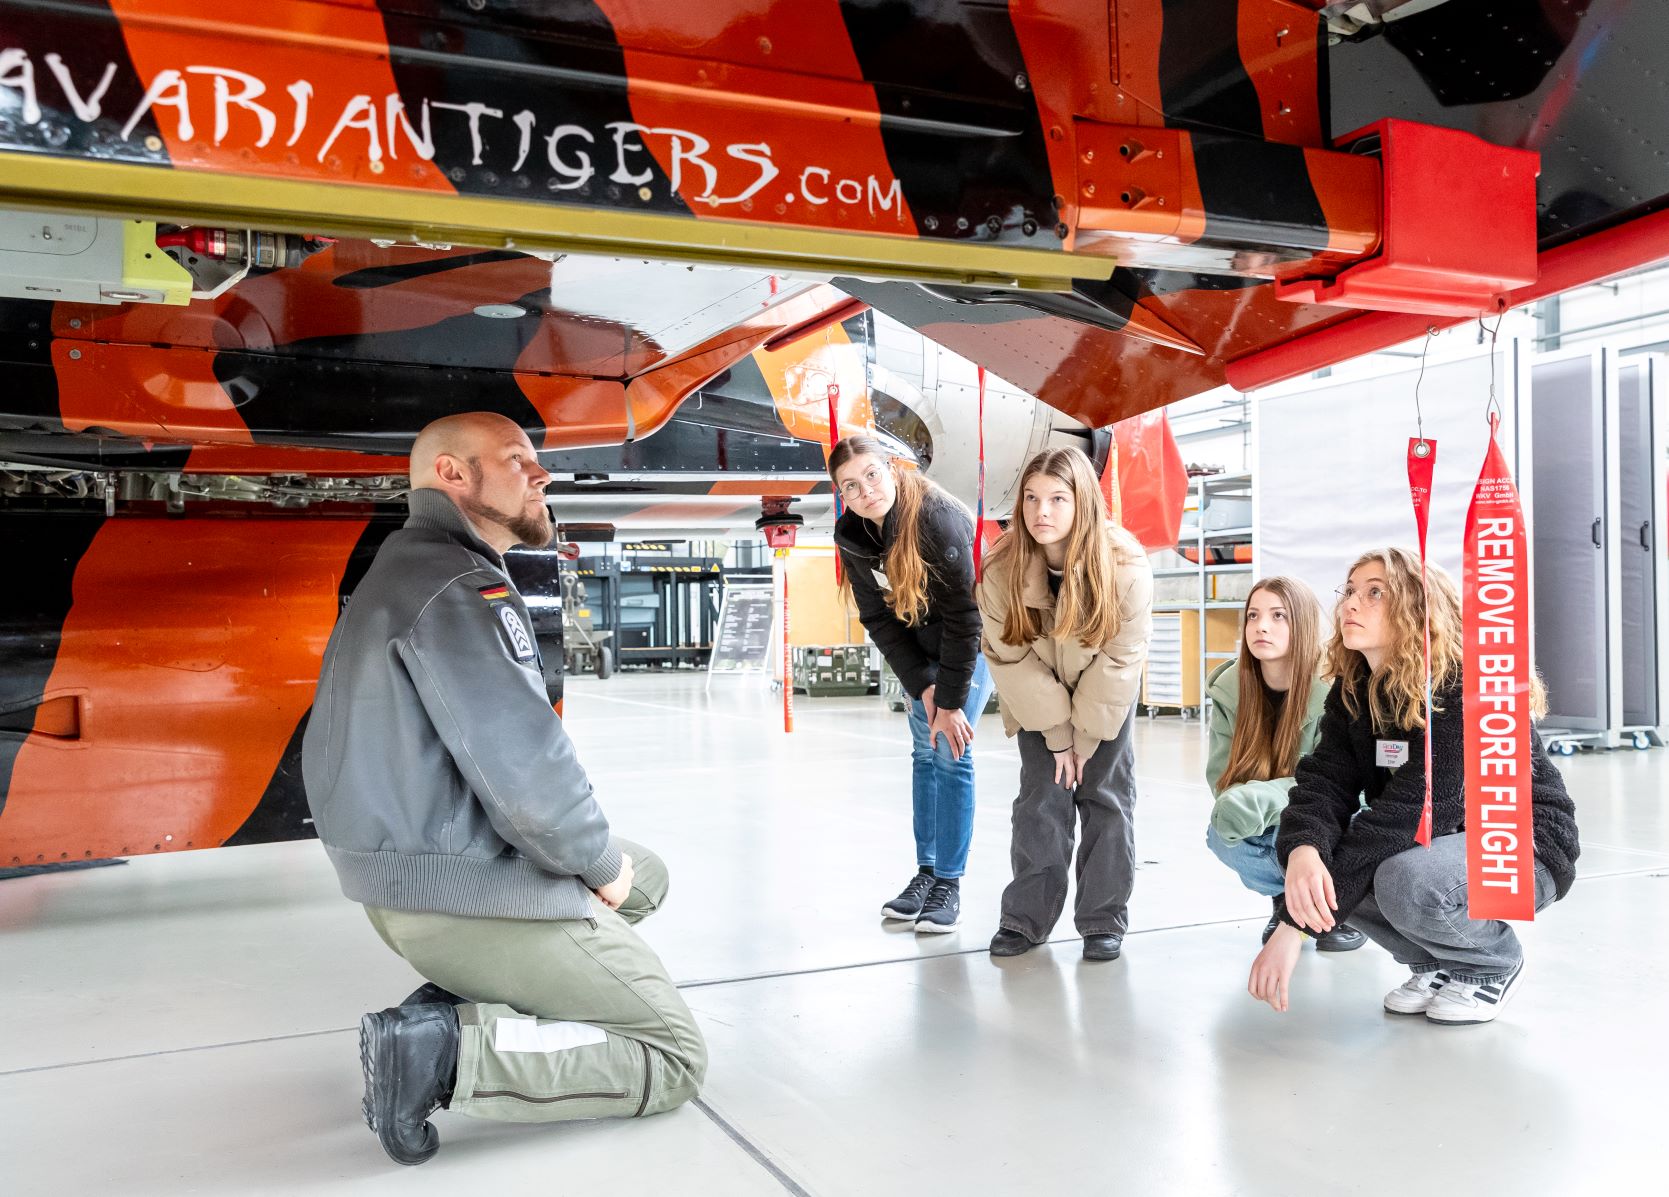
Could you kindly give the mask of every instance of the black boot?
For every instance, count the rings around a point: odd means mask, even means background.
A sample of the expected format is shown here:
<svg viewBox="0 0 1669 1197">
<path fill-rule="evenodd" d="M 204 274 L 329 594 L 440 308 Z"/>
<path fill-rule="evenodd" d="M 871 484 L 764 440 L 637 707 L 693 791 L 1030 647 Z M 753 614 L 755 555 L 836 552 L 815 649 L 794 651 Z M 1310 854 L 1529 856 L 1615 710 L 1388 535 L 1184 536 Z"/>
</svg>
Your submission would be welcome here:
<svg viewBox="0 0 1669 1197">
<path fill-rule="evenodd" d="M 1001 957 L 1017 956 L 1028 952 L 1037 946 L 1025 936 L 1019 932 L 1004 928 L 996 933 L 991 942 L 989 950 L 992 956 Z"/>
<path fill-rule="evenodd" d="M 1363 946 L 1366 941 L 1365 935 L 1356 929 L 1342 923 L 1335 926 L 1333 930 L 1315 936 L 1317 952 L 1346 952 L 1355 950 Z"/>
<path fill-rule="evenodd" d="M 1284 909 L 1284 895 L 1277 895 L 1272 898 L 1273 912 L 1262 933 L 1261 942 L 1266 944 L 1281 923 L 1281 914 Z"/>
<path fill-rule="evenodd" d="M 1105 933 L 1083 936 L 1083 959 L 1091 961 L 1109 961 L 1120 958 L 1122 943 L 1122 935 Z"/>
<path fill-rule="evenodd" d="M 398 1004 L 403 1007 L 440 1003 L 452 1005 L 467 1004 L 468 1000 L 455 994 L 432 982 L 426 982 Z"/>
<path fill-rule="evenodd" d="M 429 1160 L 438 1148 L 438 1135 L 427 1116 L 450 1101 L 455 1083 L 459 1046 L 459 1028 L 454 1006 L 443 1002 L 399 1007 L 364 1015 L 360 1024 L 360 1050 L 364 1081 L 363 1116 L 391 1159 L 400 1164 L 417 1165 Z"/>
</svg>

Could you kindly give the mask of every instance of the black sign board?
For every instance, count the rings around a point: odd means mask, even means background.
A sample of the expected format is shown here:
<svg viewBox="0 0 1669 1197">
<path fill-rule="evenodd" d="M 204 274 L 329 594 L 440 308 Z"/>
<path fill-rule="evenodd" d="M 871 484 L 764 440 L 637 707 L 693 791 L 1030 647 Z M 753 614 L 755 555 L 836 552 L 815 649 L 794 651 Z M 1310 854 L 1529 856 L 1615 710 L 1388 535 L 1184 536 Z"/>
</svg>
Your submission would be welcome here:
<svg viewBox="0 0 1669 1197">
<path fill-rule="evenodd" d="M 710 673 L 764 673 L 768 668 L 775 588 L 770 586 L 728 586 L 724 592 L 715 639 L 709 662 Z"/>
</svg>

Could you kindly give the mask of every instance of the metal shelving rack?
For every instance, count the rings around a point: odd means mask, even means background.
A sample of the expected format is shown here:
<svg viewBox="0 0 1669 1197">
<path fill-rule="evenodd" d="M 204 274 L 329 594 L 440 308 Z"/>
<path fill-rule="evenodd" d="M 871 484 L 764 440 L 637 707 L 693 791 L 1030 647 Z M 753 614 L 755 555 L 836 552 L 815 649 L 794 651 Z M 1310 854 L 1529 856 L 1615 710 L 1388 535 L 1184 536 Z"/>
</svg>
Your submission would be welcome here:
<svg viewBox="0 0 1669 1197">
<path fill-rule="evenodd" d="M 1253 572 L 1254 563 L 1207 564 L 1207 548 L 1215 543 L 1253 538 L 1252 526 L 1238 526 L 1207 530 L 1207 512 L 1215 499 L 1245 499 L 1250 505 L 1252 478 L 1250 471 L 1230 474 L 1199 475 L 1191 478 L 1189 487 L 1195 513 L 1193 536 L 1179 542 L 1179 548 L 1192 548 L 1196 554 L 1193 566 L 1154 570 L 1154 577 L 1195 577 L 1197 585 L 1197 601 L 1158 603 L 1152 608 L 1156 613 L 1196 611 L 1198 643 L 1199 712 L 1203 720 L 1207 712 L 1208 698 L 1206 682 L 1216 662 L 1235 659 L 1236 653 L 1208 651 L 1207 612 L 1213 610 L 1240 610 L 1245 600 L 1213 600 L 1207 598 L 1206 578 L 1210 575 Z"/>
</svg>

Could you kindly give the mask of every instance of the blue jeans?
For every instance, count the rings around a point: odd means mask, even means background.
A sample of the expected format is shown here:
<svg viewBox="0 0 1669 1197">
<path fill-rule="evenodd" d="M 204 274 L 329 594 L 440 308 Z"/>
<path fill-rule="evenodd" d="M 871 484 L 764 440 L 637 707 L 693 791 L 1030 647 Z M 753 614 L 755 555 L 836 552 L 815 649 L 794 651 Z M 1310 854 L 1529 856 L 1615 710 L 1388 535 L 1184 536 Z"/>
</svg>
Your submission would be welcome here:
<svg viewBox="0 0 1669 1197">
<path fill-rule="evenodd" d="M 1284 872 L 1276 855 L 1275 841 L 1278 828 L 1272 828 L 1258 835 L 1247 837 L 1234 844 L 1229 844 L 1216 832 L 1215 828 L 1208 825 L 1205 841 L 1213 853 L 1236 873 L 1246 887 L 1263 896 L 1272 897 L 1284 893 Z"/>
<path fill-rule="evenodd" d="M 913 826 L 918 867 L 942 879 L 962 877 L 971 843 L 975 806 L 974 769 L 971 748 L 955 761 L 942 734 L 935 744 L 929 742 L 929 726 L 924 705 L 919 698 L 912 698 L 907 712 L 912 741 L 912 778 Z M 963 712 L 970 725 L 977 725 L 994 684 L 983 656 L 977 659 Z"/>
</svg>

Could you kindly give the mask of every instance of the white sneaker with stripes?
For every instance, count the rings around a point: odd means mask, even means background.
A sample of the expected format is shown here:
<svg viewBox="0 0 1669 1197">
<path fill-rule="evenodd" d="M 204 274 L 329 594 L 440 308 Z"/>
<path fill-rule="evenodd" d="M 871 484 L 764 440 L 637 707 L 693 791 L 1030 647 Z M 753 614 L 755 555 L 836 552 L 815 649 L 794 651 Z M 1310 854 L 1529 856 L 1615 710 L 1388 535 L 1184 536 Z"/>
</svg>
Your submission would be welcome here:
<svg viewBox="0 0 1669 1197">
<path fill-rule="evenodd" d="M 1498 979 L 1486 982 L 1472 982 L 1451 978 L 1434 997 L 1424 1014 L 1428 1021 L 1449 1025 L 1470 1025 L 1493 1021 L 1505 1005 L 1516 993 L 1521 984 L 1523 960 L 1511 972 Z"/>
<path fill-rule="evenodd" d="M 1403 1015 L 1417 1015 L 1425 1013 L 1438 993 L 1449 981 L 1449 975 L 1440 969 L 1414 973 L 1401 985 L 1386 995 L 1384 1001 L 1384 1009 L 1391 1013 Z"/>
</svg>

